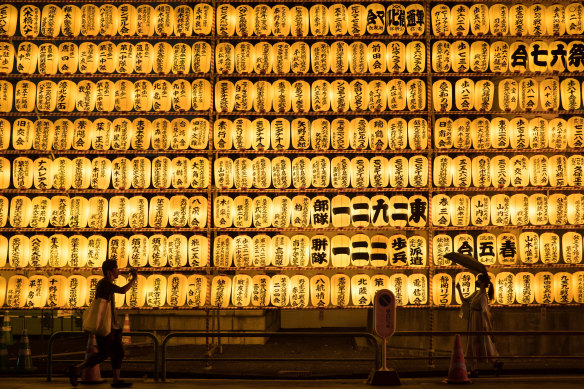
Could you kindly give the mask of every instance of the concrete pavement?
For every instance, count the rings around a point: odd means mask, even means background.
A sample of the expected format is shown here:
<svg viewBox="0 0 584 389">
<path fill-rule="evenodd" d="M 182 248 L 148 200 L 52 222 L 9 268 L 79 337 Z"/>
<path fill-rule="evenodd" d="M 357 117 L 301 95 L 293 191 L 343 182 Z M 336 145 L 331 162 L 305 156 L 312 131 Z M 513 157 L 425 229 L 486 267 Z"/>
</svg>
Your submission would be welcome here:
<svg viewBox="0 0 584 389">
<path fill-rule="evenodd" d="M 155 389 L 159 388 L 186 389 L 204 388 L 209 389 L 229 389 L 233 388 L 244 389 L 297 389 L 359 389 L 374 388 L 365 384 L 363 380 L 247 380 L 237 379 L 227 380 L 223 379 L 203 380 L 171 380 L 165 383 L 135 379 L 130 379 L 134 384 L 133 389 Z M 474 379 L 472 387 L 476 389 L 576 389 L 582 389 L 584 381 L 584 374 L 582 375 L 560 376 L 510 376 L 495 378 L 490 377 Z M 67 389 L 71 388 L 66 378 L 57 378 L 50 383 L 41 378 L 0 377 L 0 385 L 2 389 Z M 413 378 L 402 379 L 402 387 L 406 388 L 419 389 L 446 388 L 439 377 L 417 379 Z M 110 388 L 109 382 L 105 384 L 90 386 L 99 389 Z M 89 386 L 80 386 L 81 389 Z"/>
</svg>

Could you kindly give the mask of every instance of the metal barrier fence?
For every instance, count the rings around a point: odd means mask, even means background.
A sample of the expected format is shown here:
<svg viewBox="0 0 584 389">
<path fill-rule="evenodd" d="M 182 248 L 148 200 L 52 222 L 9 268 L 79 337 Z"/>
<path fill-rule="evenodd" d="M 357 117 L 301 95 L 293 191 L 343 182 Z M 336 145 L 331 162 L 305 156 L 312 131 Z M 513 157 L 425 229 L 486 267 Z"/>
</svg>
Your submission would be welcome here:
<svg viewBox="0 0 584 389">
<path fill-rule="evenodd" d="M 63 359 L 53 360 L 53 346 L 57 338 L 71 337 L 73 336 L 86 335 L 88 332 L 80 331 L 62 331 L 52 334 L 48 341 L 47 364 L 47 381 L 51 381 L 52 377 L 52 366 L 54 362 L 65 363 L 75 363 L 80 361 L 78 360 L 71 360 Z M 153 333 L 139 331 L 123 332 L 124 336 L 146 337 L 152 339 L 154 350 L 154 360 L 130 360 L 131 363 L 149 363 L 153 364 L 154 370 L 154 379 L 158 381 L 159 351 L 159 342 L 157 338 Z"/>
<path fill-rule="evenodd" d="M 200 361 L 209 359 L 207 358 L 167 358 L 167 345 L 170 340 L 176 338 L 222 337 L 268 337 L 272 336 L 289 337 L 299 336 L 318 337 L 326 336 L 339 337 L 362 337 L 370 340 L 376 344 L 376 350 L 379 350 L 379 338 L 371 333 L 365 332 L 281 332 L 252 332 L 231 331 L 227 332 L 223 332 L 219 334 L 215 332 L 189 332 L 171 333 L 166 336 L 162 343 L 161 358 L 162 365 L 161 370 L 161 380 L 166 381 L 167 365 L 167 361 Z M 308 362 L 327 361 L 333 362 L 338 361 L 375 361 L 378 365 L 379 355 L 377 351 L 374 358 L 304 358 L 306 357 L 285 358 L 219 358 L 223 361 L 252 361 L 256 362 L 260 361 L 304 361 Z"/>
</svg>

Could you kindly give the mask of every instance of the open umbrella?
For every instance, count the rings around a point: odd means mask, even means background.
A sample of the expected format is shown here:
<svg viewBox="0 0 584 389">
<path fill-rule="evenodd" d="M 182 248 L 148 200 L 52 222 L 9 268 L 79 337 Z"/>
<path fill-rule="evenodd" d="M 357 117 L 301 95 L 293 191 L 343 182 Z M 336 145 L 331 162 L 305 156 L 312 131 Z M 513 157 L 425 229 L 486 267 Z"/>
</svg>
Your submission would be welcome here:
<svg viewBox="0 0 584 389">
<path fill-rule="evenodd" d="M 455 263 L 467 268 L 475 273 L 480 273 L 487 274 L 487 270 L 485 266 L 474 258 L 468 255 L 455 252 L 451 252 L 444 255 L 444 257 L 450 260 Z"/>
</svg>

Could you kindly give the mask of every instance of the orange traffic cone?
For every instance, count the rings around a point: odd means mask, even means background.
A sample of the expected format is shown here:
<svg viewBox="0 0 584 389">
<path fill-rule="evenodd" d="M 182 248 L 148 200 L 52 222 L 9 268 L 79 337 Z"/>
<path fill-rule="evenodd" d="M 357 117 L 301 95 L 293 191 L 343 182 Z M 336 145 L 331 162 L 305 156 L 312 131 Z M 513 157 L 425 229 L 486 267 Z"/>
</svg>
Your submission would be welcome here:
<svg viewBox="0 0 584 389">
<path fill-rule="evenodd" d="M 460 334 L 456 334 L 455 338 L 454 347 L 452 355 L 448 374 L 448 378 L 443 381 L 449 384 L 469 384 L 473 382 L 468 378 L 467 371 L 461 344 Z"/>
<path fill-rule="evenodd" d="M 125 317 L 123 328 L 123 333 L 127 333 L 130 332 L 130 323 L 129 314 L 126 314 Z M 123 336 L 122 339 L 122 343 L 125 345 L 130 345 L 131 343 L 131 337 L 129 336 Z"/>
<path fill-rule="evenodd" d="M 85 367 L 82 372 L 81 377 L 80 383 L 89 384 L 98 384 L 106 381 L 102 378 L 100 372 L 100 365 L 98 364 L 92 367 Z M 98 352 L 96 343 L 95 334 L 89 334 L 85 359 L 86 362 L 89 356 Z"/>
</svg>

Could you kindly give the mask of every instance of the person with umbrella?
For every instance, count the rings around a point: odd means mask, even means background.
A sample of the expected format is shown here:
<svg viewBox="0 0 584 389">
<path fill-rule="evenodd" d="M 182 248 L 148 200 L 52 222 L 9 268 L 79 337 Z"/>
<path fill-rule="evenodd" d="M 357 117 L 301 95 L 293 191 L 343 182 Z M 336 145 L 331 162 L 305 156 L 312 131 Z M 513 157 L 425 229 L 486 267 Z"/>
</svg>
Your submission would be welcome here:
<svg viewBox="0 0 584 389">
<path fill-rule="evenodd" d="M 451 253 L 444 256 L 449 259 L 479 273 L 475 284 L 476 288 L 475 292 L 468 297 L 464 297 L 459 283 L 455 284 L 463 305 L 463 318 L 468 320 L 467 330 L 471 332 L 482 331 L 492 331 L 493 327 L 492 322 L 492 316 L 490 311 L 489 302 L 494 299 L 494 287 L 487 272 L 485 266 L 471 257 L 460 253 Z M 499 354 L 495 345 L 490 335 L 469 335 L 466 355 L 470 360 L 471 366 L 470 377 L 478 377 L 479 373 L 478 366 L 480 361 L 491 362 L 495 370 L 495 374 L 499 377 L 504 363 L 498 359 Z"/>
</svg>

